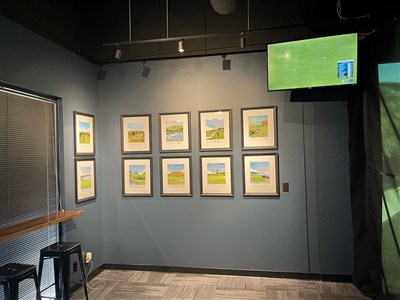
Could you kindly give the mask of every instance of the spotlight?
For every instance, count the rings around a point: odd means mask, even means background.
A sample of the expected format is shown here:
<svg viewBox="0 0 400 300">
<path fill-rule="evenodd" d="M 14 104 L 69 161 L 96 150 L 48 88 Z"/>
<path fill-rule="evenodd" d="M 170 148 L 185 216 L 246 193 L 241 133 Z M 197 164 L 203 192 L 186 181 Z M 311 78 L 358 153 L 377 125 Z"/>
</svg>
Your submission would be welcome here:
<svg viewBox="0 0 400 300">
<path fill-rule="evenodd" d="M 245 48 L 246 46 L 246 38 L 244 32 L 242 32 L 241 35 L 240 42 L 240 46 L 241 48 Z"/>
<path fill-rule="evenodd" d="M 122 50 L 118 48 L 118 45 L 116 45 L 115 58 L 117 59 L 121 59 L 122 54 Z"/>
<path fill-rule="evenodd" d="M 231 60 L 228 59 L 227 61 L 226 56 L 228 55 L 224 54 L 226 55 L 222 55 L 223 60 L 222 65 L 222 69 L 225 70 L 231 70 Z"/>
<path fill-rule="evenodd" d="M 147 78 L 151 70 L 149 67 L 145 66 L 145 61 L 143 61 L 143 70 L 141 75 L 142 77 Z"/>
<path fill-rule="evenodd" d="M 183 53 L 185 51 L 184 48 L 184 41 L 183 39 L 179 41 L 178 44 L 178 49 L 180 53 Z"/>
</svg>

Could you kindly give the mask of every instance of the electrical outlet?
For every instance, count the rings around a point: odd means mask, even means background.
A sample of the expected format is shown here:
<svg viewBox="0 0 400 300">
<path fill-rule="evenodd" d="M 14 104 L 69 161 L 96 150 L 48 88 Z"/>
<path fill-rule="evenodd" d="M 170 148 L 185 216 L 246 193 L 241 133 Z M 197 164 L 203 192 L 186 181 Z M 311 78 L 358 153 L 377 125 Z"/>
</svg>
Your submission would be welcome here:
<svg viewBox="0 0 400 300">
<path fill-rule="evenodd" d="M 91 262 L 92 260 L 92 252 L 87 252 L 85 255 L 85 263 L 87 264 Z"/>
<path fill-rule="evenodd" d="M 73 273 L 77 272 L 77 262 L 74 262 L 73 265 Z"/>
</svg>

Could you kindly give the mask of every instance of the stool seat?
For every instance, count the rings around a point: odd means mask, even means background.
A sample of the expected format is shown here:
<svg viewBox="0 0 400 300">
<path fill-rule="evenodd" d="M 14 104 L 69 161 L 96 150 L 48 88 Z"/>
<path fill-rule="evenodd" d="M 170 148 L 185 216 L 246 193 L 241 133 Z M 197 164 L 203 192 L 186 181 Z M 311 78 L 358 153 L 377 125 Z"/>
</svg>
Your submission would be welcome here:
<svg viewBox="0 0 400 300">
<path fill-rule="evenodd" d="M 74 242 L 58 242 L 41 249 L 41 253 L 46 256 L 48 255 L 54 257 L 56 256 L 60 256 L 67 253 L 69 254 L 77 252 L 80 248 L 80 243 Z"/>
<path fill-rule="evenodd" d="M 53 259 L 54 267 L 55 286 L 56 294 L 57 299 L 70 300 L 69 282 L 70 284 L 70 256 L 73 254 L 77 254 L 79 262 L 80 267 L 82 284 L 86 295 L 86 299 L 88 299 L 87 284 L 82 255 L 81 246 L 80 242 L 56 242 L 46 247 L 42 248 L 40 252 L 39 273 L 39 283 L 40 285 L 42 275 L 43 263 L 45 259 Z"/>
<path fill-rule="evenodd" d="M 19 282 L 29 278 L 33 278 L 35 283 L 36 295 L 37 299 L 41 299 L 38 277 L 36 271 L 36 266 L 34 265 L 15 263 L 8 263 L 0 268 L 0 284 L 4 285 L 5 295 L 6 300 L 18 300 L 19 288 Z"/>
</svg>

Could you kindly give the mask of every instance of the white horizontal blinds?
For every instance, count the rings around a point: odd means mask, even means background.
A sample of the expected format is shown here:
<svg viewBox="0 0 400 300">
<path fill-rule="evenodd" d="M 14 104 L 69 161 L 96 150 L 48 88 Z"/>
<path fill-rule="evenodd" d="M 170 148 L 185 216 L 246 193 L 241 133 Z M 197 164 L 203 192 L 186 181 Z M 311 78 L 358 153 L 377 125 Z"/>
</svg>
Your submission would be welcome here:
<svg viewBox="0 0 400 300">
<path fill-rule="evenodd" d="M 2 90 L 0 90 L 0 139 L 0 229 L 12 225 L 57 211 L 58 207 L 58 153 L 57 130 L 57 105 L 55 101 Z M 53 225 L 48 228 L 44 228 L 0 244 L 0 266 L 11 262 L 37 265 L 38 270 L 39 257 L 41 249 L 58 240 L 58 225 Z M 27 280 L 20 284 L 20 299 L 34 299 L 34 290 L 33 280 Z M 42 280 L 42 289 L 50 285 L 53 281 L 53 266 L 47 263 Z M 0 299 L 4 299 L 4 291 L 0 289 Z"/>
</svg>

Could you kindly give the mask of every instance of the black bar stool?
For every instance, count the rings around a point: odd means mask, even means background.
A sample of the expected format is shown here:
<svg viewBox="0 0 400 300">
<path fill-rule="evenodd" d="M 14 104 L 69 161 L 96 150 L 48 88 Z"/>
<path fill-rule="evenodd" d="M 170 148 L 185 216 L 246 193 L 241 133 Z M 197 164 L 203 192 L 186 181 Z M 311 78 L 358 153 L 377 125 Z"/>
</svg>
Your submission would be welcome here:
<svg viewBox="0 0 400 300">
<path fill-rule="evenodd" d="M 29 278 L 33 278 L 35 283 L 36 293 L 36 298 L 41 300 L 40 290 L 40 286 L 37 274 L 35 265 L 22 264 L 16 263 L 10 263 L 0 267 L 0 283 L 4 286 L 5 298 L 7 300 L 18 300 L 19 290 L 19 282 Z"/>
<path fill-rule="evenodd" d="M 88 300 L 87 282 L 84 267 L 81 248 L 81 244 L 78 242 L 57 242 L 53 244 L 44 248 L 40 251 L 39 274 L 39 283 L 40 285 L 44 260 L 47 259 L 53 258 L 54 268 L 56 297 L 57 299 L 70 300 L 70 290 L 69 286 L 70 280 L 70 256 L 76 253 L 78 257 L 80 266 L 82 284 L 85 292 L 86 298 Z"/>
</svg>

